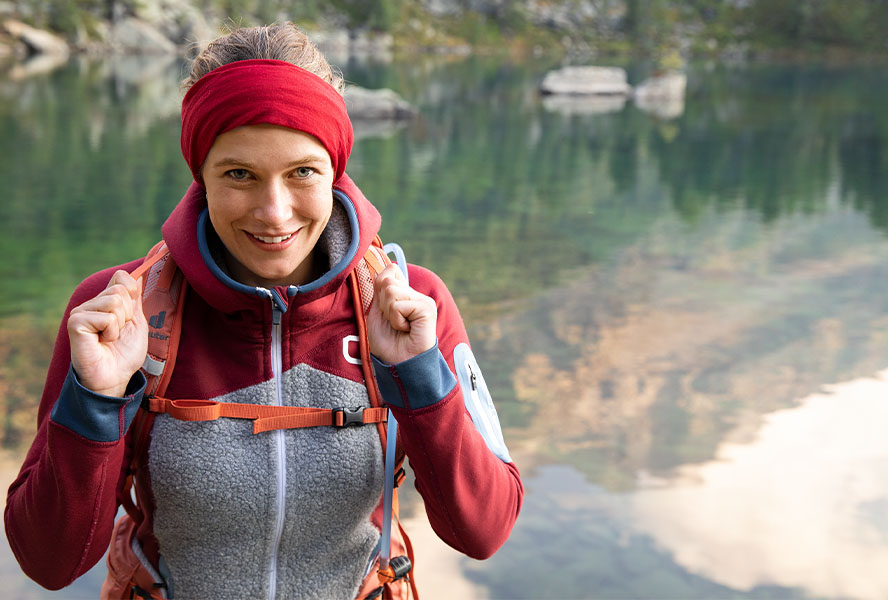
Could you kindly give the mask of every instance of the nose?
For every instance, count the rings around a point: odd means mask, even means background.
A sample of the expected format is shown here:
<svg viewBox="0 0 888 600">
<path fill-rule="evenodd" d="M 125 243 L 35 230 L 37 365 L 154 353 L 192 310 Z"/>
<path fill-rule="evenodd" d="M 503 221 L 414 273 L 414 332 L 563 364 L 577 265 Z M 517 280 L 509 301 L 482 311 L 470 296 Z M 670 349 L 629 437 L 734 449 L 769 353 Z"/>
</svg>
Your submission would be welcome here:
<svg viewBox="0 0 888 600">
<path fill-rule="evenodd" d="M 270 225 L 278 225 L 288 222 L 291 218 L 293 214 L 292 198 L 289 190 L 284 182 L 279 180 L 272 180 L 263 188 L 259 203 L 254 212 L 254 216 L 260 221 Z"/>
</svg>

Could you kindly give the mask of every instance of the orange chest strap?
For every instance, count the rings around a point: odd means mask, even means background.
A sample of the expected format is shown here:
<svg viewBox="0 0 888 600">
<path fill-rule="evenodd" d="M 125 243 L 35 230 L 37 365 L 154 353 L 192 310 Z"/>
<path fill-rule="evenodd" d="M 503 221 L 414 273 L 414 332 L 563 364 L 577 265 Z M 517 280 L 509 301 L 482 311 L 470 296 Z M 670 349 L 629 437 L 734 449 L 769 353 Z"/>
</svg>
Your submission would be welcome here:
<svg viewBox="0 0 888 600">
<path fill-rule="evenodd" d="M 349 278 L 352 284 L 359 335 L 361 362 L 370 398 L 371 408 L 346 408 L 324 409 L 320 408 L 232 403 L 190 399 L 169 400 L 163 397 L 174 367 L 182 327 L 184 298 L 188 287 L 164 243 L 160 242 L 150 251 L 142 265 L 131 274 L 135 278 L 143 277 L 143 308 L 149 321 L 149 348 L 142 370 L 148 382 L 142 408 L 149 414 L 163 413 L 184 421 L 211 421 L 221 417 L 253 420 L 253 434 L 280 429 L 325 426 L 344 427 L 367 424 L 377 424 L 384 446 L 385 442 L 384 425 L 389 415 L 380 398 L 370 360 L 364 315 L 368 310 L 373 297 L 373 280 L 390 262 L 385 254 L 377 237 Z"/>
<path fill-rule="evenodd" d="M 153 397 L 147 399 L 147 410 L 153 413 L 164 413 L 183 421 L 212 421 L 221 417 L 253 420 L 253 434 L 280 429 L 300 428 L 321 426 L 346 427 L 386 422 L 388 415 L 388 409 L 383 407 L 326 409 L 309 407 L 285 406 L 217 402 L 208 400 L 180 399 L 176 400 Z"/>
</svg>

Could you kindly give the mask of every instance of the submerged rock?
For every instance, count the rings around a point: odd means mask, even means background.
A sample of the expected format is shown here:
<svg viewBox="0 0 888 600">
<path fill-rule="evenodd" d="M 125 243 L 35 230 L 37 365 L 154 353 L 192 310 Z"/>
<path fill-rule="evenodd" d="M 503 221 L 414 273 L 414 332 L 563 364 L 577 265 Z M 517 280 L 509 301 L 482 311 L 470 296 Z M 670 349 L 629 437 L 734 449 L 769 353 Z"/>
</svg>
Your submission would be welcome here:
<svg viewBox="0 0 888 600">
<path fill-rule="evenodd" d="M 384 88 L 372 90 L 355 86 L 347 86 L 344 96 L 349 116 L 353 120 L 402 120 L 412 118 L 416 113 L 416 109 L 392 90 Z"/>
<path fill-rule="evenodd" d="M 543 94 L 584 96 L 607 95 L 629 96 L 632 92 L 632 87 L 628 84 L 626 70 L 617 67 L 579 66 L 568 66 L 547 73 L 540 86 L 540 90 Z"/>
<path fill-rule="evenodd" d="M 675 71 L 671 71 L 649 78 L 636 87 L 634 94 L 634 101 L 638 108 L 661 118 L 674 118 L 680 116 L 684 110 L 684 102 L 687 80 L 686 73 Z"/>
<path fill-rule="evenodd" d="M 648 100 L 652 100 L 668 98 L 683 98 L 686 90 L 687 78 L 685 73 L 677 71 L 669 71 L 664 73 L 654 76 L 644 81 L 636 87 L 634 94 L 636 99 L 641 98 Z"/>
</svg>

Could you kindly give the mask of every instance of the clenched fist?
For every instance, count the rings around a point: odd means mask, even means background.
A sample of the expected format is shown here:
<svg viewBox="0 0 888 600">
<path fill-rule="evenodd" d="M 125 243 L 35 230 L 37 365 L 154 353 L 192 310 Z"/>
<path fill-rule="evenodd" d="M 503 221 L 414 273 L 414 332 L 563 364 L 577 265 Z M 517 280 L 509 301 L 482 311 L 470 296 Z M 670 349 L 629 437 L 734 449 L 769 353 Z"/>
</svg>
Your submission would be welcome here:
<svg viewBox="0 0 888 600">
<path fill-rule="evenodd" d="M 95 393 L 122 398 L 132 376 L 142 365 L 147 353 L 148 341 L 148 326 L 142 310 L 141 283 L 124 270 L 118 270 L 112 277 L 106 289 L 96 296 L 71 310 L 67 325 L 71 349 L 72 364 L 81 384 Z"/>
<path fill-rule="evenodd" d="M 390 265 L 376 277 L 374 297 L 367 316 L 368 335 L 371 353 L 379 359 L 389 364 L 396 364 L 414 357 L 432 348 L 436 342 L 437 305 L 433 299 L 418 292 L 410 287 L 396 265 Z"/>
</svg>

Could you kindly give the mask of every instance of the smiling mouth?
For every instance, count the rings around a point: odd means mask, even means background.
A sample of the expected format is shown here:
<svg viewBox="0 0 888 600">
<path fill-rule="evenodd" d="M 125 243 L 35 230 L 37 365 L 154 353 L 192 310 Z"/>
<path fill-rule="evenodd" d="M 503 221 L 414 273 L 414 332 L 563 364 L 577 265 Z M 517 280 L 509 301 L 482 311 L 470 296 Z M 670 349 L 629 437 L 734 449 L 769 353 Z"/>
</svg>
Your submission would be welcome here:
<svg viewBox="0 0 888 600">
<path fill-rule="evenodd" d="M 268 244 L 273 244 L 280 243 L 289 239 L 295 234 L 293 233 L 289 234 L 285 236 L 270 236 L 272 237 L 261 236 L 254 234 L 250 233 L 249 235 L 255 239 Z"/>
</svg>

